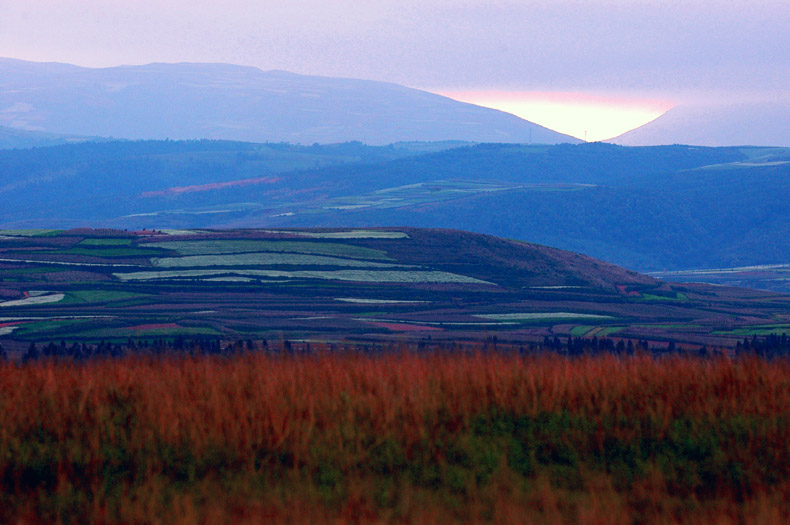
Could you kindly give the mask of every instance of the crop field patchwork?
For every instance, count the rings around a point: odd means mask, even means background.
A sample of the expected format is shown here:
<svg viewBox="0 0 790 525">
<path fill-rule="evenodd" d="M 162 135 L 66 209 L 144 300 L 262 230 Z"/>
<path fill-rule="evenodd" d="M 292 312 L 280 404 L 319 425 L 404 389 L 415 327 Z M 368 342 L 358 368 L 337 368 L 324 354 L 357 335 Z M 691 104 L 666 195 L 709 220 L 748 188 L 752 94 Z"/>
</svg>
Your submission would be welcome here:
<svg viewBox="0 0 790 525">
<path fill-rule="evenodd" d="M 94 342 L 113 337 L 139 339 L 198 335 L 223 339 L 334 338 L 340 336 L 375 341 L 391 339 L 480 340 L 496 335 L 501 340 L 532 342 L 548 337 L 604 337 L 651 340 L 656 344 L 676 342 L 733 346 L 745 337 L 790 330 L 790 300 L 782 295 L 703 285 L 662 282 L 566 252 L 520 242 L 455 231 L 406 228 L 335 230 L 230 230 L 148 231 L 92 230 L 0 232 L 0 285 L 4 318 L 0 340 L 25 344 L 31 341 L 61 340 Z"/>
<path fill-rule="evenodd" d="M 682 282 L 705 282 L 729 286 L 738 286 L 769 290 L 776 290 L 786 293 L 790 293 L 790 264 L 770 264 L 768 265 L 758 265 L 739 267 L 681 271 L 655 272 L 650 274 L 663 279 Z"/>
<path fill-rule="evenodd" d="M 522 184 L 480 180 L 438 180 L 427 183 L 419 183 L 396 187 L 377 190 L 369 194 L 345 198 L 349 205 L 381 207 L 402 206 L 453 199 L 476 194 L 503 191 L 514 189 L 529 189 L 535 191 L 552 191 L 573 190 L 593 186 L 584 184 Z M 341 203 L 343 198 L 336 201 Z"/>
</svg>

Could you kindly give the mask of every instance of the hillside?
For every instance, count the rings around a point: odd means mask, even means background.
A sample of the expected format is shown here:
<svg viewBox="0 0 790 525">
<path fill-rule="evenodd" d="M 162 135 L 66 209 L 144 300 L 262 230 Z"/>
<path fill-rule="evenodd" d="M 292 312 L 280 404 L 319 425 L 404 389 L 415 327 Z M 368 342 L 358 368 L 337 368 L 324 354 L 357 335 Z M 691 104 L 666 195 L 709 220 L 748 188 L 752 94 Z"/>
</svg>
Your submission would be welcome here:
<svg viewBox="0 0 790 525">
<path fill-rule="evenodd" d="M 785 97 L 768 102 L 715 103 L 682 105 L 671 109 L 665 114 L 653 121 L 608 141 L 619 145 L 636 146 L 686 144 L 709 146 L 727 146 L 750 145 L 790 147 L 790 128 L 787 124 L 790 119 L 790 100 Z"/>
<path fill-rule="evenodd" d="M 358 227 L 400 225 L 464 229 L 568 249 L 640 271 L 684 270 L 788 263 L 790 240 L 790 204 L 785 197 L 790 168 L 787 148 L 624 147 L 606 144 L 556 145 L 465 144 L 456 142 L 402 143 L 379 147 L 354 143 L 308 146 L 210 141 L 148 141 L 68 145 L 42 149 L 0 152 L 0 228 L 59 228 L 112 226 L 120 229 L 214 227 Z"/>
<path fill-rule="evenodd" d="M 84 142 L 89 142 L 103 141 L 108 140 L 95 137 L 88 137 L 72 135 L 66 135 L 21 129 L 3 126 L 0 126 L 0 149 L 11 149 L 41 147 Z"/>
<path fill-rule="evenodd" d="M 122 231 L 118 230 L 0 230 L 0 336 L 8 348 L 30 341 L 122 341 L 181 336 L 232 339 L 297 339 L 379 341 L 430 337 L 435 341 L 481 341 L 496 335 L 501 341 L 536 342 L 548 337 L 597 336 L 733 346 L 746 335 L 790 331 L 790 296 L 732 288 L 666 283 L 578 254 L 532 244 L 454 230 L 387 228 L 383 229 L 209 230 Z"/>
<path fill-rule="evenodd" d="M 507 113 L 460 102 L 427 92 L 383 82 L 310 76 L 225 64 L 155 64 L 94 69 L 61 64 L 27 62 L 0 58 L 0 125 L 59 133 L 135 139 L 215 139 L 263 142 L 330 143 L 358 140 L 370 144 L 386 144 L 398 141 L 427 141 L 456 140 L 490 142 L 579 143 L 577 139 L 557 133 Z"/>
</svg>

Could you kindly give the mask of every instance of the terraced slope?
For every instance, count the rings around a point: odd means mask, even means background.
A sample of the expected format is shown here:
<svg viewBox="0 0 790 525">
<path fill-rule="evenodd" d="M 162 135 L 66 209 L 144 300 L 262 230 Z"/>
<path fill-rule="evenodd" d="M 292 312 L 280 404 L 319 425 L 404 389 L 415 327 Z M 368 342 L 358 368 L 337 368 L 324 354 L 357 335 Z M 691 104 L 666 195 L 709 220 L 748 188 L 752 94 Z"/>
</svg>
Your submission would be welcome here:
<svg viewBox="0 0 790 525">
<path fill-rule="evenodd" d="M 745 335 L 790 330 L 790 296 L 706 285 L 665 283 L 585 256 L 552 248 L 461 231 L 408 228 L 253 230 L 174 230 L 129 232 L 117 230 L 0 230 L 0 338 L 17 342 L 58 340 L 81 341 L 144 339 L 181 336 L 202 336 L 226 339 L 303 338 L 319 340 L 417 338 L 476 340 L 492 337 L 525 342 L 551 337 L 602 336 L 709 344 L 733 344 Z"/>
</svg>

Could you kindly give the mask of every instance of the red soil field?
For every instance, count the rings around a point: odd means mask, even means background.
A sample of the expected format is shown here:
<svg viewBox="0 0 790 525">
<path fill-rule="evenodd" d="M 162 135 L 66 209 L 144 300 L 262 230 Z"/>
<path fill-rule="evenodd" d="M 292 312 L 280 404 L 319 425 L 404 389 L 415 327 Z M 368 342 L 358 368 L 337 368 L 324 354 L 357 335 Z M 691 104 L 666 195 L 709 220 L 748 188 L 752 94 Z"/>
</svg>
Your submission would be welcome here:
<svg viewBox="0 0 790 525">
<path fill-rule="evenodd" d="M 150 330 L 159 329 L 178 328 L 179 326 L 175 323 L 162 323 L 158 324 L 145 324 L 128 327 L 129 330 L 143 331 Z"/>
<path fill-rule="evenodd" d="M 369 322 L 369 324 L 389 329 L 395 331 L 442 331 L 443 329 L 438 327 L 434 327 L 423 325 L 418 325 L 406 323 L 396 323 L 374 322 Z"/>
<path fill-rule="evenodd" d="M 210 191 L 228 188 L 229 187 L 240 187 L 264 184 L 273 184 L 281 181 L 280 177 L 262 177 L 255 178 L 199 185 L 195 185 L 169 188 L 165 190 L 144 192 L 140 195 L 141 197 L 172 196 L 188 193 Z"/>
</svg>

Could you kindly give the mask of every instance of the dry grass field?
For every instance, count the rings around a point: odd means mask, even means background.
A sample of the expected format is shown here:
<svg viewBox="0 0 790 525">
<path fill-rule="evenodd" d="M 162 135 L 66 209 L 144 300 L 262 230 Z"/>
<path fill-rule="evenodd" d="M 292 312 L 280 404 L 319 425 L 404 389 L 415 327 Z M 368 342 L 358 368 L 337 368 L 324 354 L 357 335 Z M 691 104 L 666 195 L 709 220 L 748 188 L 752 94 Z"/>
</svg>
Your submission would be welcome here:
<svg viewBox="0 0 790 525">
<path fill-rule="evenodd" d="M 0 365 L 0 523 L 308 523 L 437 523 L 477 521 L 499 523 L 786 523 L 790 516 L 790 365 L 782 360 L 599 355 L 594 357 L 527 356 L 500 352 L 419 352 L 405 348 L 374 354 L 317 350 L 308 355 L 289 356 L 260 353 L 226 358 L 143 358 Z"/>
</svg>

